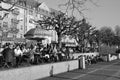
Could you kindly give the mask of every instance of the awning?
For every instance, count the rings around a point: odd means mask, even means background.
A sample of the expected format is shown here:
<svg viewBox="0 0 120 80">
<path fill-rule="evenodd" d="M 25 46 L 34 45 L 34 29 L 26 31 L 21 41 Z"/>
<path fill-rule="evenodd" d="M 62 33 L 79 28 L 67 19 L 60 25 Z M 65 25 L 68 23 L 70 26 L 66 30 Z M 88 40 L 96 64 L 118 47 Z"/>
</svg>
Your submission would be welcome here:
<svg viewBox="0 0 120 80">
<path fill-rule="evenodd" d="M 78 45 L 76 43 L 72 42 L 62 42 L 62 44 L 66 47 L 76 47 Z"/>
<path fill-rule="evenodd" d="M 38 27 L 39 28 L 33 28 L 28 31 L 24 36 L 26 39 L 33 40 L 42 40 L 47 38 L 45 37 L 51 37 L 52 36 L 49 31 L 42 29 Z"/>
</svg>

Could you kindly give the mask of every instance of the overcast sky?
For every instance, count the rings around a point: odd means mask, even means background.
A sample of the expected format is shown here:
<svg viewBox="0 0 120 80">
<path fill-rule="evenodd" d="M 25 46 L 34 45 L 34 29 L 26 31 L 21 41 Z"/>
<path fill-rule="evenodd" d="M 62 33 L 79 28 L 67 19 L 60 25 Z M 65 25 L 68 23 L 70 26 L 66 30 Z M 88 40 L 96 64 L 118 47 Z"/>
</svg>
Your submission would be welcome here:
<svg viewBox="0 0 120 80">
<path fill-rule="evenodd" d="M 99 28 L 99 27 L 108 26 L 113 27 L 117 25 L 120 25 L 120 0 L 100 0 L 96 3 L 100 6 L 98 7 L 97 7 L 93 5 L 90 3 L 87 5 L 89 9 L 90 10 L 85 11 L 85 15 L 87 16 L 89 22 L 93 25 Z M 58 6 L 60 4 L 65 2 L 67 0 L 40 0 L 38 1 L 45 2 L 47 6 L 52 8 L 60 10 Z"/>
</svg>

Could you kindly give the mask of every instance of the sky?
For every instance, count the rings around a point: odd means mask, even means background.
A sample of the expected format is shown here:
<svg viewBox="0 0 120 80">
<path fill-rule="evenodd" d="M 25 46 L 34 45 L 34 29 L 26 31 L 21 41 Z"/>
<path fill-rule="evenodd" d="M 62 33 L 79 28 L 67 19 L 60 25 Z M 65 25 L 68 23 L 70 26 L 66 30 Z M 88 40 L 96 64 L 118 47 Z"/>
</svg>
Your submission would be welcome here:
<svg viewBox="0 0 120 80">
<path fill-rule="evenodd" d="M 89 4 L 88 2 L 86 6 L 88 10 L 84 11 L 84 14 L 87 18 L 88 22 L 92 25 L 97 27 L 98 28 L 106 26 L 114 28 L 116 25 L 120 25 L 120 0 L 97 0 L 97 5 L 98 5 L 100 6 L 96 6 L 90 3 Z M 68 0 L 40 0 L 38 1 L 45 2 L 47 6 L 58 10 L 62 10 L 57 6 L 60 4 L 62 4 L 66 2 Z M 78 16 L 77 14 L 76 16 Z"/>
</svg>

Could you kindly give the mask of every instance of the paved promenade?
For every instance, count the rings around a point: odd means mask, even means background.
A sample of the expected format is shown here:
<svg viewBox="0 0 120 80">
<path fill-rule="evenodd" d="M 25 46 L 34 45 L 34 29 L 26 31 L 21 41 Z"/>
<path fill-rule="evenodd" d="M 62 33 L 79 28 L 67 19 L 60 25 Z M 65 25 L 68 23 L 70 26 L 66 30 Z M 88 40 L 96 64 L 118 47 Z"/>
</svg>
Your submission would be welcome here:
<svg viewBox="0 0 120 80">
<path fill-rule="evenodd" d="M 80 70 L 82 69 L 75 70 L 68 72 L 56 75 L 52 76 L 54 77 L 49 77 L 41 79 L 37 79 L 40 80 L 120 80 L 120 60 L 114 60 L 116 61 L 106 62 L 102 62 L 95 64 L 87 66 L 85 70 Z"/>
</svg>

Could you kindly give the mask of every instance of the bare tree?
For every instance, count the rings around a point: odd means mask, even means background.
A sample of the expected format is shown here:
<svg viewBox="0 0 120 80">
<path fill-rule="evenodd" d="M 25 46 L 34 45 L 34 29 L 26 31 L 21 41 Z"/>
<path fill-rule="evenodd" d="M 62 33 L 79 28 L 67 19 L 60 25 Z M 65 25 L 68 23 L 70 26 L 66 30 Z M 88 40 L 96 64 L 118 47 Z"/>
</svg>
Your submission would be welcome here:
<svg viewBox="0 0 120 80">
<path fill-rule="evenodd" d="M 57 32 L 58 38 L 58 44 L 60 49 L 61 47 L 61 41 L 63 36 L 66 35 L 67 35 L 68 31 L 69 33 L 70 28 L 74 28 L 74 26 L 73 26 L 75 23 L 75 17 L 68 17 L 63 13 L 61 12 L 57 15 L 56 16 L 53 12 L 53 17 L 49 17 L 43 20 L 40 20 L 36 22 L 40 24 L 40 25 L 44 25 L 43 28 L 46 26 L 48 27 L 51 26 L 53 30 L 55 30 Z"/>
<path fill-rule="evenodd" d="M 98 5 L 97 4 L 95 1 L 96 0 L 92 1 L 94 0 L 67 0 L 67 2 L 63 4 L 61 4 L 58 6 L 66 8 L 65 9 L 65 13 L 68 13 L 70 10 L 73 17 L 75 11 L 76 12 L 77 11 L 80 15 L 81 16 L 84 18 L 85 18 L 83 11 L 85 10 L 89 10 L 87 9 L 85 4 L 88 2 L 89 2 L 96 6 L 100 6 Z"/>
</svg>

